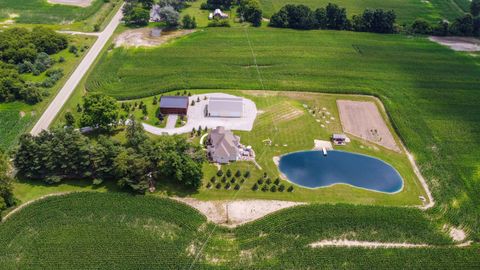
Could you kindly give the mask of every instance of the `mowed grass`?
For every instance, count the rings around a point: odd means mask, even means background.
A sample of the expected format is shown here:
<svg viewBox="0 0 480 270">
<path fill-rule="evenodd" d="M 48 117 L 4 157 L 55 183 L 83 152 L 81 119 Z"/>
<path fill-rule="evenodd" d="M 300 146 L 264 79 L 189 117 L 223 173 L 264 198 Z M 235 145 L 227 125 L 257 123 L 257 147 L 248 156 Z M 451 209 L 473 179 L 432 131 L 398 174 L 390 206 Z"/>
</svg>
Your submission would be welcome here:
<svg viewBox="0 0 480 270">
<path fill-rule="evenodd" d="M 346 8 L 349 16 L 361 14 L 367 8 L 373 9 L 380 8 L 387 10 L 393 9 L 397 15 L 397 21 L 400 23 L 411 23 L 417 18 L 423 18 L 432 21 L 437 21 L 443 18 L 453 19 L 461 15 L 464 11 L 468 11 L 468 0 L 432 0 L 428 1 L 412 0 L 325 0 L 260 0 L 261 6 L 264 12 L 264 16 L 269 17 L 274 13 L 281 9 L 285 4 L 303 4 L 315 9 L 319 7 L 324 7 L 329 3 L 334 3 Z"/>
<path fill-rule="evenodd" d="M 206 29 L 160 48 L 150 49 L 116 49 L 104 55 L 89 77 L 86 85 L 88 90 L 102 92 L 121 99 L 149 96 L 170 90 L 183 89 L 257 89 L 368 94 L 378 96 L 384 104 L 396 130 L 416 159 L 433 192 L 439 216 L 445 217 L 454 225 L 465 224 L 469 233 L 476 234 L 480 229 L 480 216 L 478 191 L 480 187 L 480 108 L 480 66 L 477 58 L 451 50 L 422 38 L 391 35 L 327 31 L 299 31 L 280 29 L 233 29 Z"/>
<path fill-rule="evenodd" d="M 266 183 L 259 185 L 259 190 L 252 190 L 253 185 L 266 173 L 272 181 L 281 177 L 278 168 L 273 161 L 274 157 L 297 151 L 314 149 L 314 140 L 322 140 L 329 141 L 332 133 L 342 133 L 336 101 L 342 99 L 376 102 L 372 97 L 349 95 L 337 95 L 310 93 L 262 91 L 235 91 L 231 90 L 225 92 L 238 96 L 242 96 L 254 101 L 260 113 L 257 117 L 252 131 L 235 131 L 235 135 L 240 135 L 242 144 L 252 146 L 256 154 L 256 160 L 261 169 L 257 168 L 253 162 L 237 162 L 222 166 L 223 173 L 230 169 L 234 175 L 238 169 L 243 174 L 248 170 L 252 174 L 243 184 L 239 181 L 244 177 L 237 177 L 231 189 L 225 189 L 225 183 L 221 183 L 222 177 L 216 177 L 216 182 L 211 184 L 211 178 L 216 175 L 217 169 L 214 165 L 206 165 L 204 171 L 204 184 L 199 193 L 191 196 L 204 200 L 235 199 L 267 199 L 312 202 L 333 203 L 347 203 L 377 205 L 423 205 L 418 196 L 427 196 L 415 175 L 405 153 L 392 151 L 358 138 L 351 136 L 352 142 L 345 146 L 334 147 L 338 150 L 360 153 L 379 158 L 394 166 L 399 172 L 404 180 L 404 188 L 399 193 L 389 194 L 366 190 L 345 185 L 335 185 L 330 187 L 314 189 L 303 188 L 284 179 L 276 187 L 283 185 L 287 188 L 293 185 L 295 190 L 291 192 L 271 191 L 273 184 L 268 184 L 269 191 L 260 190 Z M 242 186 L 239 191 L 233 190 L 233 186 L 238 183 Z M 219 190 L 215 186 L 220 182 L 222 186 Z M 267 144 L 266 140 L 271 140 L 271 145 Z M 231 177 L 227 177 L 227 181 L 231 182 Z M 312 109 L 317 113 L 312 115 Z M 392 134 L 397 139 L 392 128 Z M 198 90 L 191 93 L 198 94 Z M 212 187 L 208 188 L 209 181 Z"/>
<path fill-rule="evenodd" d="M 88 269 L 95 268 L 136 269 L 141 268 L 184 269 L 355 269 L 376 268 L 473 269 L 480 264 L 477 246 L 462 248 L 451 246 L 451 240 L 416 209 L 343 205 L 308 205 L 284 210 L 235 229 L 216 227 L 194 209 L 171 200 L 147 196 L 134 196 L 118 193 L 86 192 L 48 198 L 31 204 L 8 218 L 0 227 L 0 262 L 3 269 Z M 307 245 L 325 239 L 343 239 L 373 241 L 386 241 L 430 244 L 434 247 L 409 249 L 311 248 Z"/>
<path fill-rule="evenodd" d="M 79 57 L 75 57 L 74 54 L 68 52 L 68 48 L 52 56 L 57 62 L 60 57 L 64 57 L 65 62 L 61 63 L 58 62 L 53 65 L 52 69 L 62 68 L 64 72 L 64 76 L 51 88 L 47 89 L 47 95 L 42 102 L 32 105 L 21 102 L 0 103 L 0 149 L 5 150 L 10 150 L 15 146 L 18 139 L 24 132 L 28 132 L 56 94 L 61 88 L 87 51 L 79 52 Z M 79 48 L 86 46 L 90 47 L 96 39 L 90 36 L 68 36 L 69 42 Z M 37 76 L 29 74 L 23 75 L 27 81 L 42 82 L 46 77 L 44 73 Z"/>
</svg>

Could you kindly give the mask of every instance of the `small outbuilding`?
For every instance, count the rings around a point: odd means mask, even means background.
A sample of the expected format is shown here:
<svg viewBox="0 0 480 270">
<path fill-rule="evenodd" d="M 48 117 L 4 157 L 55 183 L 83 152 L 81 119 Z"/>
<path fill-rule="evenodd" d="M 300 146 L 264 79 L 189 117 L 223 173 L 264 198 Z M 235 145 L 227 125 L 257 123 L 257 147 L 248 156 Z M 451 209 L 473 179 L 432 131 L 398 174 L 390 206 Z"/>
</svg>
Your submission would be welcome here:
<svg viewBox="0 0 480 270">
<path fill-rule="evenodd" d="M 189 98 L 185 96 L 162 96 L 160 100 L 160 111 L 161 113 L 166 115 L 171 114 L 175 114 L 186 115 L 188 110 L 189 102 Z"/>
<path fill-rule="evenodd" d="M 243 109 L 244 107 L 243 98 L 233 98 L 215 97 L 211 97 L 205 109 L 205 117 L 216 117 L 237 118 L 241 118 L 243 115 Z"/>
<path fill-rule="evenodd" d="M 333 134 L 332 136 L 332 140 L 335 145 L 346 145 L 346 144 L 348 141 L 348 137 L 344 134 Z"/>
<path fill-rule="evenodd" d="M 219 9 L 215 9 L 213 13 L 213 18 L 224 19 L 228 18 L 229 16 L 229 15 L 223 12 Z"/>
</svg>

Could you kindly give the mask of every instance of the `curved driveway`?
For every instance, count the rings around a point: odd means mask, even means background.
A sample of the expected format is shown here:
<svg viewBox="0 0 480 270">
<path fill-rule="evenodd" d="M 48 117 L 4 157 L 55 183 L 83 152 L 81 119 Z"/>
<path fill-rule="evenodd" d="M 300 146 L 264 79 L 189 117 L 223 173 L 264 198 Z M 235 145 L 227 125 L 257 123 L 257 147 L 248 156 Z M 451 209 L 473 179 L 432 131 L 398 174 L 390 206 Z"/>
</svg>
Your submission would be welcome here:
<svg viewBox="0 0 480 270">
<path fill-rule="evenodd" d="M 35 136 L 42 131 L 47 129 L 53 121 L 65 103 L 69 98 L 94 61 L 110 38 L 122 19 L 122 8 L 120 8 L 104 30 L 98 36 L 98 38 L 81 62 L 61 89 L 37 122 L 30 133 Z"/>
</svg>

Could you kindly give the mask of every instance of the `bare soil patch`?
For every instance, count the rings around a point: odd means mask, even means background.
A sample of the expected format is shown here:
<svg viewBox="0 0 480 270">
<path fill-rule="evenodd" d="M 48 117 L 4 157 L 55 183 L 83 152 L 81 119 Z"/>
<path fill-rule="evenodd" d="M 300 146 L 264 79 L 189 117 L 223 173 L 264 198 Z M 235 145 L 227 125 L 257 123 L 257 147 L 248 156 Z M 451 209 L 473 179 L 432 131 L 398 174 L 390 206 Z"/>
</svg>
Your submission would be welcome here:
<svg viewBox="0 0 480 270">
<path fill-rule="evenodd" d="M 161 45 L 173 39 L 192 33 L 197 30 L 181 30 L 169 31 L 163 30 L 160 37 L 155 37 L 151 36 L 152 28 L 142 28 L 136 29 L 128 30 L 120 34 L 115 40 L 115 46 L 118 47 L 122 46 L 125 47 L 153 47 Z"/>
<path fill-rule="evenodd" d="M 349 240 L 324 240 L 315 242 L 308 245 L 312 248 L 335 247 L 353 247 L 374 248 L 418 248 L 427 247 L 430 245 L 424 244 L 398 243 L 374 242 L 363 241 Z"/>
<path fill-rule="evenodd" d="M 206 216 L 208 220 L 217 224 L 231 227 L 235 227 L 245 223 L 259 219 L 269 214 L 282 209 L 299 205 L 306 204 L 299 202 L 280 201 L 272 200 L 247 200 L 225 201 L 203 201 L 192 198 L 179 198 L 177 197 L 172 199 L 182 202 L 196 209 Z"/>
<path fill-rule="evenodd" d="M 49 3 L 54 4 L 69 5 L 74 6 L 85 7 L 90 6 L 93 0 L 48 0 Z"/>
<path fill-rule="evenodd" d="M 337 104 L 340 116 L 341 123 L 344 131 L 353 135 L 395 151 L 400 152 L 400 149 L 395 140 L 378 109 L 375 103 L 371 102 L 343 100 L 337 100 Z"/>
<path fill-rule="evenodd" d="M 480 40 L 474 38 L 468 37 L 444 37 L 432 36 L 428 38 L 430 39 L 428 40 L 438 43 L 442 45 L 447 46 L 453 50 L 457 51 L 461 51 L 470 52 L 480 51 Z"/>
<path fill-rule="evenodd" d="M 452 227 L 449 233 L 450 237 L 455 241 L 457 242 L 461 242 L 465 240 L 466 238 L 466 234 L 463 230 L 458 228 L 454 228 Z"/>
</svg>

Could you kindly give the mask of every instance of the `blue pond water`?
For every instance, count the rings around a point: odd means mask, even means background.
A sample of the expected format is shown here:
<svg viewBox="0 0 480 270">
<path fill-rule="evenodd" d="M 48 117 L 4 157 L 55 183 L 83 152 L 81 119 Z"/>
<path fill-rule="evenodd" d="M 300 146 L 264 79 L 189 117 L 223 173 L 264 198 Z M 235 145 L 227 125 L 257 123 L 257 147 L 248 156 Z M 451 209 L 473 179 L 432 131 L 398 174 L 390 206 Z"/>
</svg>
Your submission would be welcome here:
<svg viewBox="0 0 480 270">
<path fill-rule="evenodd" d="M 378 159 L 364 155 L 340 151 L 331 150 L 326 157 L 321 151 L 307 151 L 290 153 L 281 157 L 279 164 L 280 171 L 291 181 L 297 184 L 305 187 L 314 188 L 323 187 L 341 183 L 372 190 L 389 193 L 393 193 L 402 189 L 403 185 L 403 181 L 399 173 L 390 165 Z"/>
</svg>

